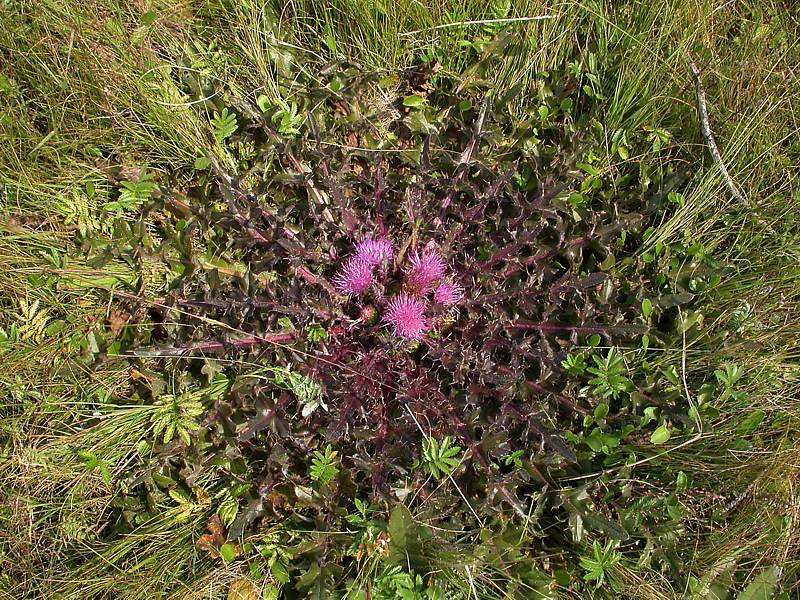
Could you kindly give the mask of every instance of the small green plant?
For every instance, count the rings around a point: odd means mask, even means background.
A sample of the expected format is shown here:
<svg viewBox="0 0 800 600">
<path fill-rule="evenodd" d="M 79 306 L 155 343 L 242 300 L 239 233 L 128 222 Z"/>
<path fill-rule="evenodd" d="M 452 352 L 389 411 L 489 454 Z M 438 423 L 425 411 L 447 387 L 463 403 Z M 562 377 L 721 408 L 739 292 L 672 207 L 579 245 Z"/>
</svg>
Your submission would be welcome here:
<svg viewBox="0 0 800 600">
<path fill-rule="evenodd" d="M 418 463 L 424 470 L 437 479 L 441 479 L 450 474 L 450 472 L 458 466 L 460 462 L 457 457 L 461 450 L 459 446 L 451 445 L 451 437 L 445 436 L 440 442 L 432 437 L 423 440 L 423 446 L 422 455 Z"/>
<path fill-rule="evenodd" d="M 13 344 L 18 341 L 18 330 L 15 324 L 9 326 L 8 331 L 2 327 L 0 327 L 0 355 L 11 350 Z"/>
<path fill-rule="evenodd" d="M 753 315 L 753 310 L 750 304 L 745 301 L 741 301 L 739 305 L 732 310 L 729 317 L 728 326 L 729 330 L 734 332 L 740 334 L 746 331 Z"/>
<path fill-rule="evenodd" d="M 572 355 L 568 355 L 561 363 L 562 367 L 571 375 L 581 375 L 585 373 L 587 366 L 585 355 L 582 353 Z"/>
<path fill-rule="evenodd" d="M 40 306 L 40 300 L 37 299 L 30 303 L 24 298 L 19 298 L 19 305 L 20 311 L 17 317 L 17 323 L 14 329 L 9 334 L 1 336 L 6 339 L 15 338 L 21 341 L 37 343 L 42 341 L 45 336 L 47 323 L 49 316 L 48 310 Z"/>
<path fill-rule="evenodd" d="M 633 388 L 633 383 L 627 376 L 627 370 L 622 357 L 615 348 L 611 348 L 605 358 L 593 354 L 592 359 L 596 366 L 587 368 L 586 371 L 596 376 L 588 382 L 596 394 L 604 398 L 610 397 L 617 399 L 621 393 L 629 391 Z"/>
<path fill-rule="evenodd" d="M 222 142 L 233 135 L 236 131 L 238 126 L 235 114 L 230 114 L 227 108 L 223 108 L 222 112 L 220 113 L 215 112 L 211 122 L 214 131 L 214 135 L 218 142 Z"/>
<path fill-rule="evenodd" d="M 332 450 L 331 444 L 327 444 L 324 453 L 314 450 L 310 472 L 311 479 L 322 486 L 325 486 L 335 479 L 339 473 L 339 469 L 336 464 L 337 452 Z"/>
<path fill-rule="evenodd" d="M 358 498 L 355 498 L 354 502 L 357 512 L 355 513 L 351 513 L 345 516 L 346 521 L 349 523 L 359 527 L 365 527 L 374 525 L 371 519 L 371 514 L 377 511 L 367 503 Z"/>
<path fill-rule="evenodd" d="M 105 210 L 111 212 L 116 212 L 119 217 L 126 211 L 135 211 L 151 199 L 155 186 L 152 175 L 143 170 L 142 171 L 137 182 L 126 180 L 120 182 L 120 193 L 117 200 L 108 202 L 103 205 Z"/>
<path fill-rule="evenodd" d="M 402 570 L 401 566 L 393 566 L 386 570 L 376 579 L 372 597 L 376 600 L 432 600 L 440 597 L 437 590 L 427 587 L 419 574 L 411 573 Z"/>
<path fill-rule="evenodd" d="M 507 455 L 504 459 L 504 464 L 507 466 L 514 466 L 520 469 L 523 465 L 522 458 L 524 456 L 525 450 L 517 450 Z"/>
<path fill-rule="evenodd" d="M 620 560 L 620 555 L 616 552 L 614 540 L 610 540 L 604 547 L 600 545 L 599 540 L 594 540 L 592 548 L 593 550 L 593 558 L 580 558 L 580 565 L 586 572 L 583 576 L 584 580 L 588 582 L 594 581 L 596 589 L 602 586 L 607 575 L 608 570 Z"/>
<path fill-rule="evenodd" d="M 266 561 L 266 566 L 273 578 L 278 582 L 282 584 L 288 583 L 290 578 L 287 564 L 291 564 L 292 553 L 286 549 L 286 545 L 277 533 L 272 533 L 265 536 L 255 547 L 259 553 Z M 251 571 L 251 576 L 257 579 L 261 577 L 260 566 L 258 566 L 256 572 Z M 252 562 L 251 567 L 259 565 L 256 562 Z"/>
<path fill-rule="evenodd" d="M 204 508 L 203 504 L 186 491 L 180 488 L 170 489 L 168 495 L 177 505 L 174 509 L 174 513 L 173 517 L 176 522 L 185 522 L 189 520 L 191 516 Z"/>
<path fill-rule="evenodd" d="M 178 396 L 172 395 L 163 395 L 156 401 L 153 414 L 151 418 L 155 439 L 162 437 L 163 443 L 168 443 L 177 435 L 187 446 L 191 444 L 190 432 L 200 429 L 200 425 L 196 420 L 205 410 L 202 404 L 189 393 Z"/>
<path fill-rule="evenodd" d="M 100 459 L 92 452 L 80 450 L 76 453 L 78 457 L 85 462 L 85 468 L 89 471 L 99 470 L 102 478 L 106 483 L 110 484 L 112 480 L 112 476 L 108 464 L 104 461 Z"/>
<path fill-rule="evenodd" d="M 327 331 L 321 326 L 317 324 L 313 324 L 306 326 L 306 337 L 309 342 L 313 344 L 321 341 L 327 338 Z"/>
<path fill-rule="evenodd" d="M 735 389 L 738 382 L 744 374 L 744 369 L 737 365 L 724 365 L 724 368 L 715 370 L 714 374 L 719 384 L 723 387 L 723 391 L 720 397 L 720 401 L 724 401 L 730 398 L 738 401 L 746 397 L 745 393 Z"/>
<path fill-rule="evenodd" d="M 298 106 L 294 101 L 290 106 L 285 102 L 280 102 L 280 108 L 272 115 L 272 120 L 277 126 L 278 131 L 283 135 L 292 136 L 300 135 L 301 131 L 300 128 L 305 120 L 305 116 L 298 113 Z"/>
<path fill-rule="evenodd" d="M 301 406 L 301 416 L 307 417 L 314 413 L 318 408 L 329 410 L 323 399 L 323 390 L 320 385 L 313 380 L 299 373 L 286 369 L 274 369 L 273 383 L 280 387 L 292 391 L 297 398 Z"/>
</svg>

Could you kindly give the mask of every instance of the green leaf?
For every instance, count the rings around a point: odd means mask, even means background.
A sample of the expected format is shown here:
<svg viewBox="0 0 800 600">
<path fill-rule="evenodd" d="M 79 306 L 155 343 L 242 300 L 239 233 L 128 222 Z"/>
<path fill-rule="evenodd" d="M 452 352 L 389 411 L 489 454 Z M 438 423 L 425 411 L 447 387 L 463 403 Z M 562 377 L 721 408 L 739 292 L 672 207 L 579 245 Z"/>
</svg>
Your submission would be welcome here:
<svg viewBox="0 0 800 600">
<path fill-rule="evenodd" d="M 572 538 L 575 543 L 579 543 L 583 539 L 584 531 L 583 516 L 578 512 L 574 510 L 570 510 L 568 517 L 568 524 L 571 532 Z"/>
<path fill-rule="evenodd" d="M 774 596 L 774 592 L 781 575 L 781 567 L 774 565 L 762 570 L 736 598 L 736 600 L 771 600 Z"/>
<path fill-rule="evenodd" d="M 76 452 L 77 457 L 81 459 L 81 460 L 88 461 L 94 459 L 96 459 L 96 455 L 93 453 L 88 451 L 80 450 Z"/>
<path fill-rule="evenodd" d="M 620 440 L 618 436 L 611 433 L 604 433 L 598 426 L 592 430 L 589 436 L 587 436 L 585 440 L 588 446 L 595 452 L 607 452 L 612 448 L 619 446 Z"/>
<path fill-rule="evenodd" d="M 421 459 L 418 463 L 435 478 L 440 479 L 446 476 L 459 465 L 459 461 L 456 457 L 461 451 L 460 446 L 451 446 L 451 437 L 445 436 L 440 442 L 433 437 L 423 440 L 423 446 Z"/>
<path fill-rule="evenodd" d="M 629 534 L 617 523 L 600 513 L 590 513 L 582 515 L 586 527 L 593 530 L 601 531 L 614 540 L 625 541 L 629 539 Z"/>
<path fill-rule="evenodd" d="M 549 115 L 549 110 L 547 106 L 542 105 L 538 109 L 538 114 L 541 120 L 545 121 Z"/>
<path fill-rule="evenodd" d="M 63 331 L 67 324 L 64 320 L 59 319 L 52 322 L 47 326 L 45 330 L 45 334 L 49 337 L 55 336 Z"/>
<path fill-rule="evenodd" d="M 188 428 L 181 426 L 177 426 L 176 428 L 179 438 L 184 442 L 186 446 L 191 446 L 191 439 Z"/>
<path fill-rule="evenodd" d="M 247 271 L 247 266 L 240 262 L 229 262 L 218 256 L 213 255 L 211 252 L 207 252 L 197 257 L 197 261 L 200 266 L 207 270 L 216 270 L 221 274 L 242 277 L 246 275 Z"/>
<path fill-rule="evenodd" d="M 289 582 L 290 578 L 288 570 L 286 566 L 280 561 L 276 560 L 270 567 L 270 571 L 273 577 L 279 582 L 285 584 Z"/>
<path fill-rule="evenodd" d="M 671 432 L 666 426 L 662 424 L 651 434 L 650 438 L 650 442 L 653 444 L 658 445 L 666 443 L 671 437 Z"/>
<path fill-rule="evenodd" d="M 416 95 L 411 95 L 404 98 L 403 103 L 404 107 L 414 108 L 418 108 L 422 106 L 426 103 L 426 98 Z"/>
<path fill-rule="evenodd" d="M 190 505 L 193 503 L 192 499 L 190 495 L 184 491 L 180 489 L 173 489 L 168 492 L 169 496 L 180 505 Z"/>
<path fill-rule="evenodd" d="M 322 571 L 318 563 L 314 562 L 309 567 L 297 580 L 295 585 L 299 589 L 309 588 L 318 580 L 322 573 Z"/>
<path fill-rule="evenodd" d="M 327 331 L 321 326 L 317 324 L 306 325 L 306 337 L 309 342 L 313 344 L 321 341 L 327 338 Z"/>
<path fill-rule="evenodd" d="M 652 314 L 652 310 L 653 306 L 652 301 L 646 298 L 642 302 L 642 313 L 645 319 L 649 319 L 650 315 Z"/>
<path fill-rule="evenodd" d="M 415 522 L 408 508 L 402 504 L 398 504 L 393 509 L 389 519 L 387 529 L 390 539 L 390 550 L 389 561 L 393 564 L 406 565 L 409 559 L 419 556 L 421 545 L 419 538 L 419 528 Z"/>
<path fill-rule="evenodd" d="M 166 427 L 163 438 L 164 445 L 165 444 L 169 443 L 173 438 L 176 431 L 177 425 L 176 423 L 169 423 Z"/>
<path fill-rule="evenodd" d="M 223 108 L 222 112 L 220 113 L 215 112 L 211 122 L 214 130 L 214 134 L 219 143 L 233 135 L 236 131 L 238 127 L 236 117 L 234 114 L 230 114 L 227 108 Z"/>
<path fill-rule="evenodd" d="M 108 484 L 111 484 L 112 480 L 112 476 L 110 471 L 106 463 L 101 461 L 98 464 L 102 479 Z"/>
<path fill-rule="evenodd" d="M 755 410 L 748 415 L 736 428 L 737 433 L 744 435 L 748 435 L 754 433 L 759 427 L 765 417 L 765 412 L 761 410 Z"/>
<path fill-rule="evenodd" d="M 217 514 L 219 515 L 220 519 L 225 526 L 228 527 L 234 522 L 239 511 L 239 504 L 237 499 L 227 490 L 217 510 Z"/>
<path fill-rule="evenodd" d="M 425 135 L 435 134 L 437 131 L 436 127 L 430 123 L 423 111 L 415 111 L 406 119 L 406 123 L 411 131 Z"/>
<path fill-rule="evenodd" d="M 337 452 L 332 450 L 331 445 L 327 445 L 324 454 L 318 451 L 314 451 L 310 473 L 311 479 L 323 486 L 329 484 L 339 473 L 339 469 L 336 464 Z"/>
<path fill-rule="evenodd" d="M 233 545 L 228 543 L 224 543 L 219 549 L 220 555 L 225 562 L 228 563 L 232 562 L 236 558 L 236 553 L 235 549 Z"/>
<path fill-rule="evenodd" d="M 157 13 L 154 11 L 148 11 L 143 14 L 141 18 L 141 23 L 146 26 L 151 25 L 155 21 L 157 17 Z"/>
<path fill-rule="evenodd" d="M 262 590 L 262 596 L 263 600 L 278 600 L 280 596 L 281 592 L 280 588 L 272 584 L 266 584 Z"/>
</svg>

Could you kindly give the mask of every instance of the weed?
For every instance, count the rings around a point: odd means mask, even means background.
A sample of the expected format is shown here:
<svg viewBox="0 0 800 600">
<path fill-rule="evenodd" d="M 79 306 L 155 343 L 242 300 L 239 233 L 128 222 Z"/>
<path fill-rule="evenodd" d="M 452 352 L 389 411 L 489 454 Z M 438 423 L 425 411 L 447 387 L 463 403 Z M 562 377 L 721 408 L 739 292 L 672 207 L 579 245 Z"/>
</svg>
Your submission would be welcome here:
<svg viewBox="0 0 800 600">
<path fill-rule="evenodd" d="M 435 478 L 440 480 L 450 474 L 460 463 L 459 459 L 457 458 L 461 451 L 459 446 L 451 445 L 451 439 L 446 436 L 440 441 L 433 438 L 427 438 L 423 443 L 422 455 L 419 461 L 420 466 L 427 472 Z"/>
<path fill-rule="evenodd" d="M 339 473 L 339 469 L 336 464 L 337 452 L 332 450 L 332 446 L 326 445 L 324 453 L 315 450 L 313 456 L 310 471 L 310 476 L 312 480 L 318 483 L 321 487 L 325 487 L 333 481 Z"/>
<path fill-rule="evenodd" d="M 585 581 L 594 583 L 595 588 L 599 588 L 604 584 L 609 571 L 620 559 L 613 540 L 602 546 L 598 540 L 594 540 L 592 544 L 592 549 L 593 555 L 590 559 L 585 557 L 580 559 L 580 565 L 585 571 L 583 577 Z"/>
</svg>

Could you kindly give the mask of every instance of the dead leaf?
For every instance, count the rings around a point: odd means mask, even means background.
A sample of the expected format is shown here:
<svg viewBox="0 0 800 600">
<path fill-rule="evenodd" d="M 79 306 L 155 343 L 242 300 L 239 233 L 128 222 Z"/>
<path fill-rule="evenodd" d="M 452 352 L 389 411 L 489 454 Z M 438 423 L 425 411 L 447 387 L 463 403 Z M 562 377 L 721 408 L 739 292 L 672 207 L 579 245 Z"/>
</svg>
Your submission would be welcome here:
<svg viewBox="0 0 800 600">
<path fill-rule="evenodd" d="M 224 527 L 218 514 L 215 514 L 210 517 L 207 523 L 207 528 L 216 541 L 218 539 L 217 545 L 220 545 L 224 543 L 226 538 Z"/>
<path fill-rule="evenodd" d="M 340 118 L 348 116 L 351 112 L 350 107 L 345 103 L 337 100 L 334 104 L 334 109 L 333 113 L 335 118 Z"/>
<path fill-rule="evenodd" d="M 354 132 L 350 132 L 345 135 L 345 142 L 347 146 L 354 147 L 359 147 L 359 139 L 358 135 Z"/>
<path fill-rule="evenodd" d="M 219 558 L 220 556 L 218 549 L 225 543 L 226 539 L 225 530 L 223 525 L 219 516 L 216 513 L 209 518 L 207 525 L 208 533 L 202 535 L 195 544 L 197 548 L 205 551 L 213 558 Z"/>
<path fill-rule="evenodd" d="M 108 320 L 108 324 L 111 332 L 116 338 L 122 331 L 132 316 L 123 310 L 111 310 Z"/>
<path fill-rule="evenodd" d="M 195 544 L 197 548 L 206 552 L 213 558 L 219 558 L 219 553 L 215 544 L 215 540 L 213 535 L 209 534 L 203 534 L 196 542 Z"/>
</svg>

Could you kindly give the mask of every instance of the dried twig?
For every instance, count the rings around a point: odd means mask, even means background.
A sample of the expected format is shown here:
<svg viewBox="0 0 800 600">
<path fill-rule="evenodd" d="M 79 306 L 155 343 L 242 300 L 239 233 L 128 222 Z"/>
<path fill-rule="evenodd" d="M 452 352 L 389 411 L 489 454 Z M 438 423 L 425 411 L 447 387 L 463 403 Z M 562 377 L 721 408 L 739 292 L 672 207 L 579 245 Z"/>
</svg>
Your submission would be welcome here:
<svg viewBox="0 0 800 600">
<path fill-rule="evenodd" d="M 699 116 L 702 135 L 732 197 L 738 201 L 746 208 L 752 211 L 751 216 L 755 216 L 757 223 L 772 232 L 771 227 L 760 217 L 758 209 L 754 202 L 744 196 L 729 173 L 725 165 L 711 129 L 704 88 L 702 84 L 700 71 L 690 54 L 686 51 L 686 55 L 695 83 Z"/>
</svg>

